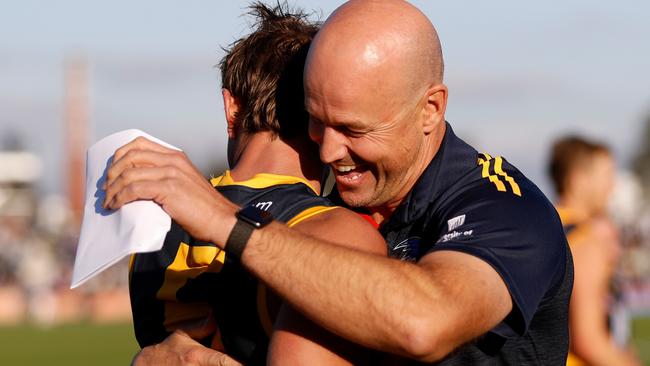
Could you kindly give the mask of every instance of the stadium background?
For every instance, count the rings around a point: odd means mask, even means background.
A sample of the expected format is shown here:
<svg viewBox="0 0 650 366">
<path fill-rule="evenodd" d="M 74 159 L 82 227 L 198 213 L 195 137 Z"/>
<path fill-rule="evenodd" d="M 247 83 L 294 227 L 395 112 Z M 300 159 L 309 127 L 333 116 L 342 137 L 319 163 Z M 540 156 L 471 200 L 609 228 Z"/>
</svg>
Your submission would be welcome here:
<svg viewBox="0 0 650 366">
<path fill-rule="evenodd" d="M 108 2 L 23 0 L 2 3 L 0 14 L 0 364 L 126 364 L 137 348 L 130 326 L 124 263 L 78 290 L 67 290 L 79 227 L 78 214 L 85 147 L 103 136 L 127 128 L 138 128 L 184 149 L 208 176 L 224 169 L 225 135 L 218 71 L 214 66 L 223 54 L 222 48 L 246 33 L 249 23 L 243 15 L 247 1 L 116 1 Z M 617 281 L 620 297 L 618 338 L 630 337 L 646 362 L 650 364 L 650 219 L 648 200 L 650 189 L 650 47 L 650 24 L 647 20 L 650 3 L 642 1 L 597 2 L 587 1 L 530 3 L 511 0 L 486 3 L 467 1 L 441 2 L 413 1 L 438 27 L 446 60 L 446 81 L 450 90 L 448 118 L 458 133 L 483 151 L 506 156 L 552 197 L 544 168 L 551 140 L 566 133 L 579 133 L 611 144 L 621 169 L 612 211 L 622 228 L 625 250 Z M 313 11 L 313 19 L 324 19 L 341 1 L 294 0 L 289 3 Z"/>
</svg>

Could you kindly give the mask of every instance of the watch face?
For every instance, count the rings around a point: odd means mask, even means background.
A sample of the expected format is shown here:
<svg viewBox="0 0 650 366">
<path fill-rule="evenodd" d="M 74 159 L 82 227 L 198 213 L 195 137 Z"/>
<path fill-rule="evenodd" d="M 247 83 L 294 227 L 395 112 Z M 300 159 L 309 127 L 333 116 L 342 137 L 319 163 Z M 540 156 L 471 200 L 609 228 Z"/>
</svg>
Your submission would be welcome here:
<svg viewBox="0 0 650 366">
<path fill-rule="evenodd" d="M 265 211 L 253 206 L 247 206 L 236 213 L 238 218 L 247 222 L 258 228 L 262 227 L 273 221 L 273 216 L 269 212 Z"/>
</svg>

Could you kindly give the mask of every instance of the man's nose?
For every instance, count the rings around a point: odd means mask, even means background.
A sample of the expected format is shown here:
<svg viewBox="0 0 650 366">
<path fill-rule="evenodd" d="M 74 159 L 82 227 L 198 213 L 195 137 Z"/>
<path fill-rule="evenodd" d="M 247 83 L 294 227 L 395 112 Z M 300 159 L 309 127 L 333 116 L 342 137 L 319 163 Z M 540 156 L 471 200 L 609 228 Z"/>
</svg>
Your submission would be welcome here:
<svg viewBox="0 0 650 366">
<path fill-rule="evenodd" d="M 345 136 L 341 133 L 330 127 L 324 127 L 321 136 L 319 143 L 320 147 L 320 158 L 323 163 L 328 164 L 335 162 L 344 158 L 347 153 L 347 148 L 345 142 Z"/>
</svg>

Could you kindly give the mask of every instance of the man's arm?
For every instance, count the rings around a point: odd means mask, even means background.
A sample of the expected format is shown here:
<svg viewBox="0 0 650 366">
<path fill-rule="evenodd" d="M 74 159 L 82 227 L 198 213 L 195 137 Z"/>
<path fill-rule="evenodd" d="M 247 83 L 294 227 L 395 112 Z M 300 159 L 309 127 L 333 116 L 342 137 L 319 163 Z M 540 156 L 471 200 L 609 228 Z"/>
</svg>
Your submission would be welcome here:
<svg viewBox="0 0 650 366">
<path fill-rule="evenodd" d="M 299 311 L 323 327 L 344 338 L 368 347 L 426 361 L 440 359 L 457 347 L 486 332 L 503 320 L 512 308 L 512 300 L 504 282 L 492 267 L 480 259 L 460 252 L 444 251 L 429 253 L 416 264 L 385 258 L 332 244 L 303 234 L 277 223 L 273 223 L 253 233 L 242 256 L 242 264 L 251 272 L 266 283 Z M 193 236 L 223 246 L 236 221 L 235 216 L 238 207 L 213 190 L 207 182 L 198 181 L 189 160 L 178 152 L 156 152 L 146 139 L 137 139 L 116 152 L 113 164 L 109 171 L 106 205 L 114 210 L 136 199 L 150 199 L 155 201 Z M 201 208 L 201 214 L 197 214 L 197 206 Z M 209 190 L 201 188 L 208 184 Z"/>
<path fill-rule="evenodd" d="M 426 361 L 439 360 L 460 345 L 486 332 L 505 318 L 512 306 L 506 286 L 492 267 L 478 258 L 458 252 L 442 251 L 427 255 L 417 265 L 376 256 L 332 245 L 301 235 L 279 225 L 274 225 L 254 233 L 242 257 L 242 262 L 252 273 L 261 278 L 299 311 L 320 325 L 345 338 L 368 347 Z"/>
<path fill-rule="evenodd" d="M 284 303 L 277 318 L 269 347 L 267 365 L 299 365 L 312 364 L 335 365 L 358 365 L 369 364 L 371 351 L 335 335 L 313 323 L 288 304 Z M 349 210 L 340 208 L 314 216 L 292 227 L 296 230 L 313 237 L 346 247 L 386 257 L 387 251 L 386 243 L 377 230 L 369 224 L 357 214 Z"/>
<path fill-rule="evenodd" d="M 596 220 L 586 228 L 589 232 L 580 238 L 575 235 L 569 236 L 573 254 L 575 273 L 573 291 L 569 310 L 571 345 L 572 352 L 590 365 L 641 365 L 638 361 L 630 354 L 615 345 L 607 328 L 607 312 L 605 300 L 609 291 L 610 268 L 611 264 L 610 248 L 617 239 L 612 224 L 605 220 Z"/>
</svg>

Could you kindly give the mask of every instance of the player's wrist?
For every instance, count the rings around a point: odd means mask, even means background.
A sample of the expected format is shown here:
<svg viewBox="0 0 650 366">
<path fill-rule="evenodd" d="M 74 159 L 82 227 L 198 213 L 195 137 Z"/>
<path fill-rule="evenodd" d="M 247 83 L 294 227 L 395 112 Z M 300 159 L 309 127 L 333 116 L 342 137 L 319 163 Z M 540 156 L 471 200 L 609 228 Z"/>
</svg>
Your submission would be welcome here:
<svg viewBox="0 0 650 366">
<path fill-rule="evenodd" d="M 224 249 L 229 256 L 239 261 L 249 241 L 254 232 L 270 224 L 273 220 L 273 216 L 268 212 L 260 209 L 254 206 L 247 206 L 236 212 L 236 223 L 232 228 L 226 242 Z"/>
<path fill-rule="evenodd" d="M 209 241 L 217 245 L 220 249 L 224 250 L 229 235 L 237 221 L 236 214 L 239 208 L 237 206 L 228 204 L 227 206 L 216 207 L 212 211 L 209 223 Z"/>
</svg>

